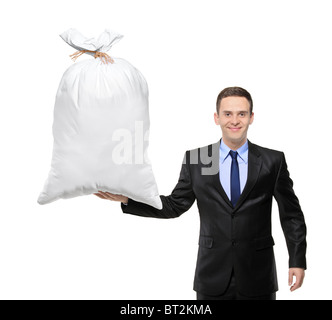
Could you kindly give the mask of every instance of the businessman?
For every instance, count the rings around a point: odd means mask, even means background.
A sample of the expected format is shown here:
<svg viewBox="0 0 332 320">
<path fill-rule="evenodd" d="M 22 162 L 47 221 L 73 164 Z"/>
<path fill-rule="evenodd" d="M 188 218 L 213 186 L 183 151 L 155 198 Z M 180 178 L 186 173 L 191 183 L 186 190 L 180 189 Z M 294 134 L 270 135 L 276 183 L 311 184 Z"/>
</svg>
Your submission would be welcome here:
<svg viewBox="0 0 332 320">
<path fill-rule="evenodd" d="M 274 242 L 271 232 L 271 219 L 272 199 L 275 198 L 278 204 L 281 225 L 286 240 L 289 256 L 289 277 L 288 281 L 292 291 L 301 287 L 304 279 L 306 266 L 306 227 L 304 217 L 298 199 L 293 190 L 293 183 L 289 175 L 284 153 L 261 147 L 250 142 L 247 138 L 248 127 L 254 122 L 253 102 L 250 94 L 244 88 L 233 87 L 225 89 L 218 95 L 214 121 L 221 129 L 223 138 L 214 144 L 186 152 L 177 185 L 169 196 L 161 196 L 163 208 L 159 210 L 145 204 L 137 202 L 124 196 L 99 191 L 95 195 L 103 199 L 122 202 L 121 206 L 124 213 L 128 213 L 145 217 L 166 218 L 178 217 L 189 209 L 196 199 L 200 217 L 200 227 L 199 248 L 193 289 L 197 292 L 197 300 L 275 300 L 278 287 L 275 261 L 273 248 Z"/>
</svg>

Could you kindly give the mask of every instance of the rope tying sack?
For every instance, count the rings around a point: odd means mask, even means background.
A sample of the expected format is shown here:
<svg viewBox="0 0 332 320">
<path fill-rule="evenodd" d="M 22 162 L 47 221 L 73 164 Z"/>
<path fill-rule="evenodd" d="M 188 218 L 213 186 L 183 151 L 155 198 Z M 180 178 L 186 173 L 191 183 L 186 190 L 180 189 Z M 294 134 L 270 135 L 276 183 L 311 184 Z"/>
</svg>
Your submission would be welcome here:
<svg viewBox="0 0 332 320">
<path fill-rule="evenodd" d="M 113 64 L 114 62 L 114 60 L 107 54 L 103 52 L 95 51 L 84 50 L 80 50 L 71 55 L 70 56 L 74 62 L 75 62 L 77 58 L 83 54 L 88 52 L 92 53 L 96 53 L 94 54 L 94 58 L 100 57 L 99 58 L 101 59 L 102 63 L 106 64 L 110 63 Z"/>
</svg>

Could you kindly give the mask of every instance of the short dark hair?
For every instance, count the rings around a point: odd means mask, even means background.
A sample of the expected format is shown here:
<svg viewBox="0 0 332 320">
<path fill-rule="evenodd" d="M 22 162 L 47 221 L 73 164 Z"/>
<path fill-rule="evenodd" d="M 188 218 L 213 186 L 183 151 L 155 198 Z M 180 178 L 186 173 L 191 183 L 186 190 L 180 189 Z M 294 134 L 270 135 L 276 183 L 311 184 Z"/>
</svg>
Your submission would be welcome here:
<svg viewBox="0 0 332 320">
<path fill-rule="evenodd" d="M 219 114 L 219 110 L 221 101 L 223 98 L 235 96 L 240 97 L 245 97 L 248 101 L 250 105 L 250 114 L 252 114 L 253 110 L 253 101 L 251 96 L 249 92 L 246 90 L 240 87 L 229 87 L 222 90 L 218 96 L 216 106 L 217 114 Z"/>
</svg>

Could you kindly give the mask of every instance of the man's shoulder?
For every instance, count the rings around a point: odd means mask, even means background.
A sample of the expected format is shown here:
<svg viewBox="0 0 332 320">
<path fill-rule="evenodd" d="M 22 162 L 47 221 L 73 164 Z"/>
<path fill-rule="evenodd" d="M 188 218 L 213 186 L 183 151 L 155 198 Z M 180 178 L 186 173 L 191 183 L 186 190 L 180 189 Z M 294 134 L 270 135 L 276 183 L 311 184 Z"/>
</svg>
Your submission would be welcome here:
<svg viewBox="0 0 332 320">
<path fill-rule="evenodd" d="M 282 162 L 284 158 L 284 153 L 281 151 L 261 146 L 249 142 L 249 151 L 250 151 L 255 154 L 259 157 L 262 157 L 263 161 L 268 164 L 276 163 L 278 164 Z"/>
<path fill-rule="evenodd" d="M 283 155 L 283 153 L 282 151 L 269 148 L 265 147 L 252 143 L 249 140 L 249 149 L 251 149 L 261 154 L 267 154 L 272 156 L 274 155 L 279 157 Z"/>
</svg>

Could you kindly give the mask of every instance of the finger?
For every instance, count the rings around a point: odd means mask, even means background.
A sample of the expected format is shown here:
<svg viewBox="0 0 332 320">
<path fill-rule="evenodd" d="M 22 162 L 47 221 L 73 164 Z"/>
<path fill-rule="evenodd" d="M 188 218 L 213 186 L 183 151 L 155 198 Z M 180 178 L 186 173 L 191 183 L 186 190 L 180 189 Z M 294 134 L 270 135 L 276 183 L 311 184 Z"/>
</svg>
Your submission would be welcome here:
<svg viewBox="0 0 332 320">
<path fill-rule="evenodd" d="M 292 292 L 300 288 L 301 286 L 302 285 L 298 282 L 294 282 L 296 283 L 290 288 L 291 293 Z"/>
<path fill-rule="evenodd" d="M 95 193 L 93 194 L 102 199 L 108 199 L 106 198 L 102 195 L 103 194 L 98 193 Z"/>
<path fill-rule="evenodd" d="M 121 201 L 118 199 L 119 195 L 116 195 L 109 192 L 105 192 L 99 191 L 104 197 L 105 199 L 113 201 Z"/>
<path fill-rule="evenodd" d="M 302 286 L 304 278 L 301 276 L 296 276 L 296 280 L 294 284 L 291 288 L 290 291 L 291 289 L 291 293 L 292 292 L 298 289 Z"/>
<path fill-rule="evenodd" d="M 104 197 L 104 199 L 110 200 L 110 197 L 106 192 L 100 191 L 97 192 Z"/>
<path fill-rule="evenodd" d="M 112 200 L 110 201 L 115 201 L 119 202 L 126 201 L 126 198 L 124 196 L 110 193 L 110 192 L 105 191 L 105 192 L 99 190 L 98 194 L 99 193 L 103 198 L 103 199 Z"/>
<path fill-rule="evenodd" d="M 114 200 L 120 202 L 124 203 L 128 203 L 128 198 L 122 195 L 115 195 Z"/>
<path fill-rule="evenodd" d="M 119 201 L 119 197 L 121 196 L 117 195 L 107 192 L 105 192 L 107 196 L 109 199 L 110 200 L 115 201 Z"/>
<path fill-rule="evenodd" d="M 290 287 L 293 283 L 293 276 L 294 274 L 290 269 L 289 274 L 288 284 Z"/>
<path fill-rule="evenodd" d="M 117 195 L 113 194 L 109 192 L 105 192 L 106 195 L 112 198 L 116 198 Z"/>
<path fill-rule="evenodd" d="M 108 193 L 110 192 L 105 192 L 110 199 L 110 200 L 120 202 L 122 202 L 126 200 L 126 196 L 125 198 L 123 195 Z"/>
<path fill-rule="evenodd" d="M 105 199 L 109 199 L 109 195 L 107 195 L 107 193 L 102 191 L 98 191 L 98 193 L 102 195 Z"/>
</svg>

